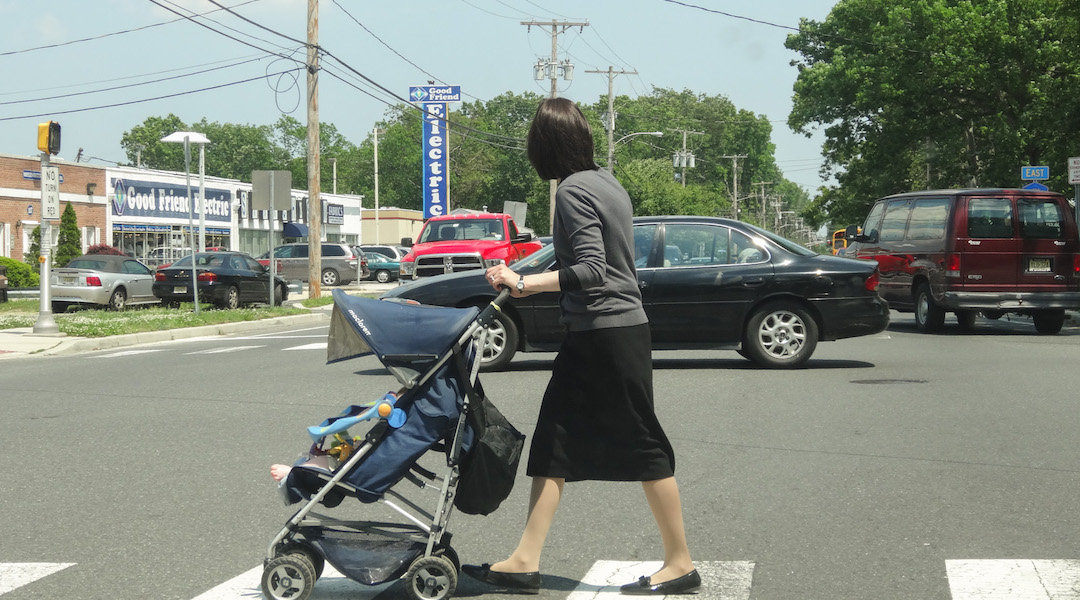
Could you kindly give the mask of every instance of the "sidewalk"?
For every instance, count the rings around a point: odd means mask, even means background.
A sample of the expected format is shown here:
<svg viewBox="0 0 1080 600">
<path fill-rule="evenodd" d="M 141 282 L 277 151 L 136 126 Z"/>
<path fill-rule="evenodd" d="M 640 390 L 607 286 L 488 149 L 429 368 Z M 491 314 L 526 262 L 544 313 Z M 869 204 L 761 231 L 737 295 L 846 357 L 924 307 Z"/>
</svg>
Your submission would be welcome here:
<svg viewBox="0 0 1080 600">
<path fill-rule="evenodd" d="M 155 342 L 242 333 L 281 325 L 296 326 L 315 325 L 329 322 L 332 303 L 324 306 L 311 309 L 309 314 L 240 322 L 94 338 L 59 335 L 35 334 L 32 327 L 0 330 L 0 359 L 32 355 L 39 356 L 52 356 L 123 347 Z M 351 293 L 360 292 L 378 294 L 397 285 L 397 283 L 381 284 L 362 282 L 339 288 Z M 290 300 L 285 303 L 301 308 L 299 301 L 308 297 L 306 285 L 301 294 L 290 295 Z M 323 295 L 330 295 L 330 289 L 323 289 Z"/>
</svg>

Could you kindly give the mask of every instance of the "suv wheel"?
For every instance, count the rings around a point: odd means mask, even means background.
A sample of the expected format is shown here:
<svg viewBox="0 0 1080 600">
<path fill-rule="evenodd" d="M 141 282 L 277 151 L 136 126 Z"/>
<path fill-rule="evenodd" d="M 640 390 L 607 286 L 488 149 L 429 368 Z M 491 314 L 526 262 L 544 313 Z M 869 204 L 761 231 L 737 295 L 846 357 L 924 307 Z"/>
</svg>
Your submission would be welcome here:
<svg viewBox="0 0 1080 600">
<path fill-rule="evenodd" d="M 922 332 L 927 333 L 935 333 L 941 330 L 943 326 L 946 312 L 941 307 L 936 304 L 930 292 L 929 284 L 923 282 L 917 288 L 915 294 L 915 320 L 917 329 Z"/>
<path fill-rule="evenodd" d="M 1033 320 L 1037 331 L 1041 334 L 1058 334 L 1063 327 L 1065 315 L 1064 310 L 1045 310 L 1033 313 Z"/>
<path fill-rule="evenodd" d="M 339 282 L 339 276 L 337 272 L 333 269 L 323 269 L 321 276 L 321 281 L 323 285 L 330 286 L 336 286 Z"/>
</svg>

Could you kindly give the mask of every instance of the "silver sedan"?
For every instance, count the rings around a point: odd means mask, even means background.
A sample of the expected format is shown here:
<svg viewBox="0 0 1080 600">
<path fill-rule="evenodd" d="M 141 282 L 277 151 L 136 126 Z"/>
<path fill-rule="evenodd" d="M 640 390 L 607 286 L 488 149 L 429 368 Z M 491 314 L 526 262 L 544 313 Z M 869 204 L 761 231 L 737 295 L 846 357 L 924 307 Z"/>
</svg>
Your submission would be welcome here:
<svg viewBox="0 0 1080 600">
<path fill-rule="evenodd" d="M 108 307 L 113 310 L 120 310 L 129 304 L 146 304 L 160 302 L 152 293 L 154 274 L 149 268 L 137 260 L 126 256 L 108 255 L 83 255 L 69 262 L 66 267 L 51 269 L 50 280 L 51 308 L 54 313 L 64 313 L 71 305 L 88 305 Z"/>
</svg>

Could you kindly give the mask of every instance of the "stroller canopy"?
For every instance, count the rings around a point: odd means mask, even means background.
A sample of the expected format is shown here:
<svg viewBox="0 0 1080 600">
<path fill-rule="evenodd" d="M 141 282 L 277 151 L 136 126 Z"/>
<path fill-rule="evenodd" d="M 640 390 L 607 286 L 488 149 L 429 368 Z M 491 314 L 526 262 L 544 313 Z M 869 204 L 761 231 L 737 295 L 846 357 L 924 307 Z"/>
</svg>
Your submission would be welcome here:
<svg viewBox="0 0 1080 600">
<path fill-rule="evenodd" d="M 463 309 L 427 306 L 351 296 L 336 288 L 333 292 L 334 303 L 328 339 L 327 362 L 332 363 L 373 353 L 387 369 L 405 386 L 411 388 L 423 373 L 433 366 L 439 358 L 451 349 L 479 313 L 479 309 L 472 307 Z"/>
</svg>

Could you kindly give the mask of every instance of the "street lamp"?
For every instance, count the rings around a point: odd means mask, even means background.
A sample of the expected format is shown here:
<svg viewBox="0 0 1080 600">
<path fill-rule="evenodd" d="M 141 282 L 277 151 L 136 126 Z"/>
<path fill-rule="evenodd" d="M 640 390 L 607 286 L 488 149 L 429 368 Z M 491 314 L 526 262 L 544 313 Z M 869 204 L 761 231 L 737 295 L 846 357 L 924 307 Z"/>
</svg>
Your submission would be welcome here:
<svg viewBox="0 0 1080 600">
<path fill-rule="evenodd" d="M 187 196 L 189 207 L 189 236 L 191 247 L 192 273 L 192 294 L 195 307 L 195 313 L 199 314 L 199 305 L 196 266 L 196 249 L 194 241 L 194 213 L 192 199 L 190 179 L 190 142 L 199 143 L 199 199 L 199 248 L 205 248 L 205 221 L 204 200 L 205 194 L 204 171 L 204 148 L 209 139 L 197 132 L 175 132 L 161 139 L 162 142 L 175 143 L 183 143 L 184 147 Z"/>
<path fill-rule="evenodd" d="M 632 137 L 645 135 L 657 137 L 663 136 L 663 132 L 659 131 L 652 132 L 638 132 L 629 134 L 610 144 L 608 148 L 607 169 L 611 174 L 613 172 L 614 150 L 618 144 Z"/>
</svg>

